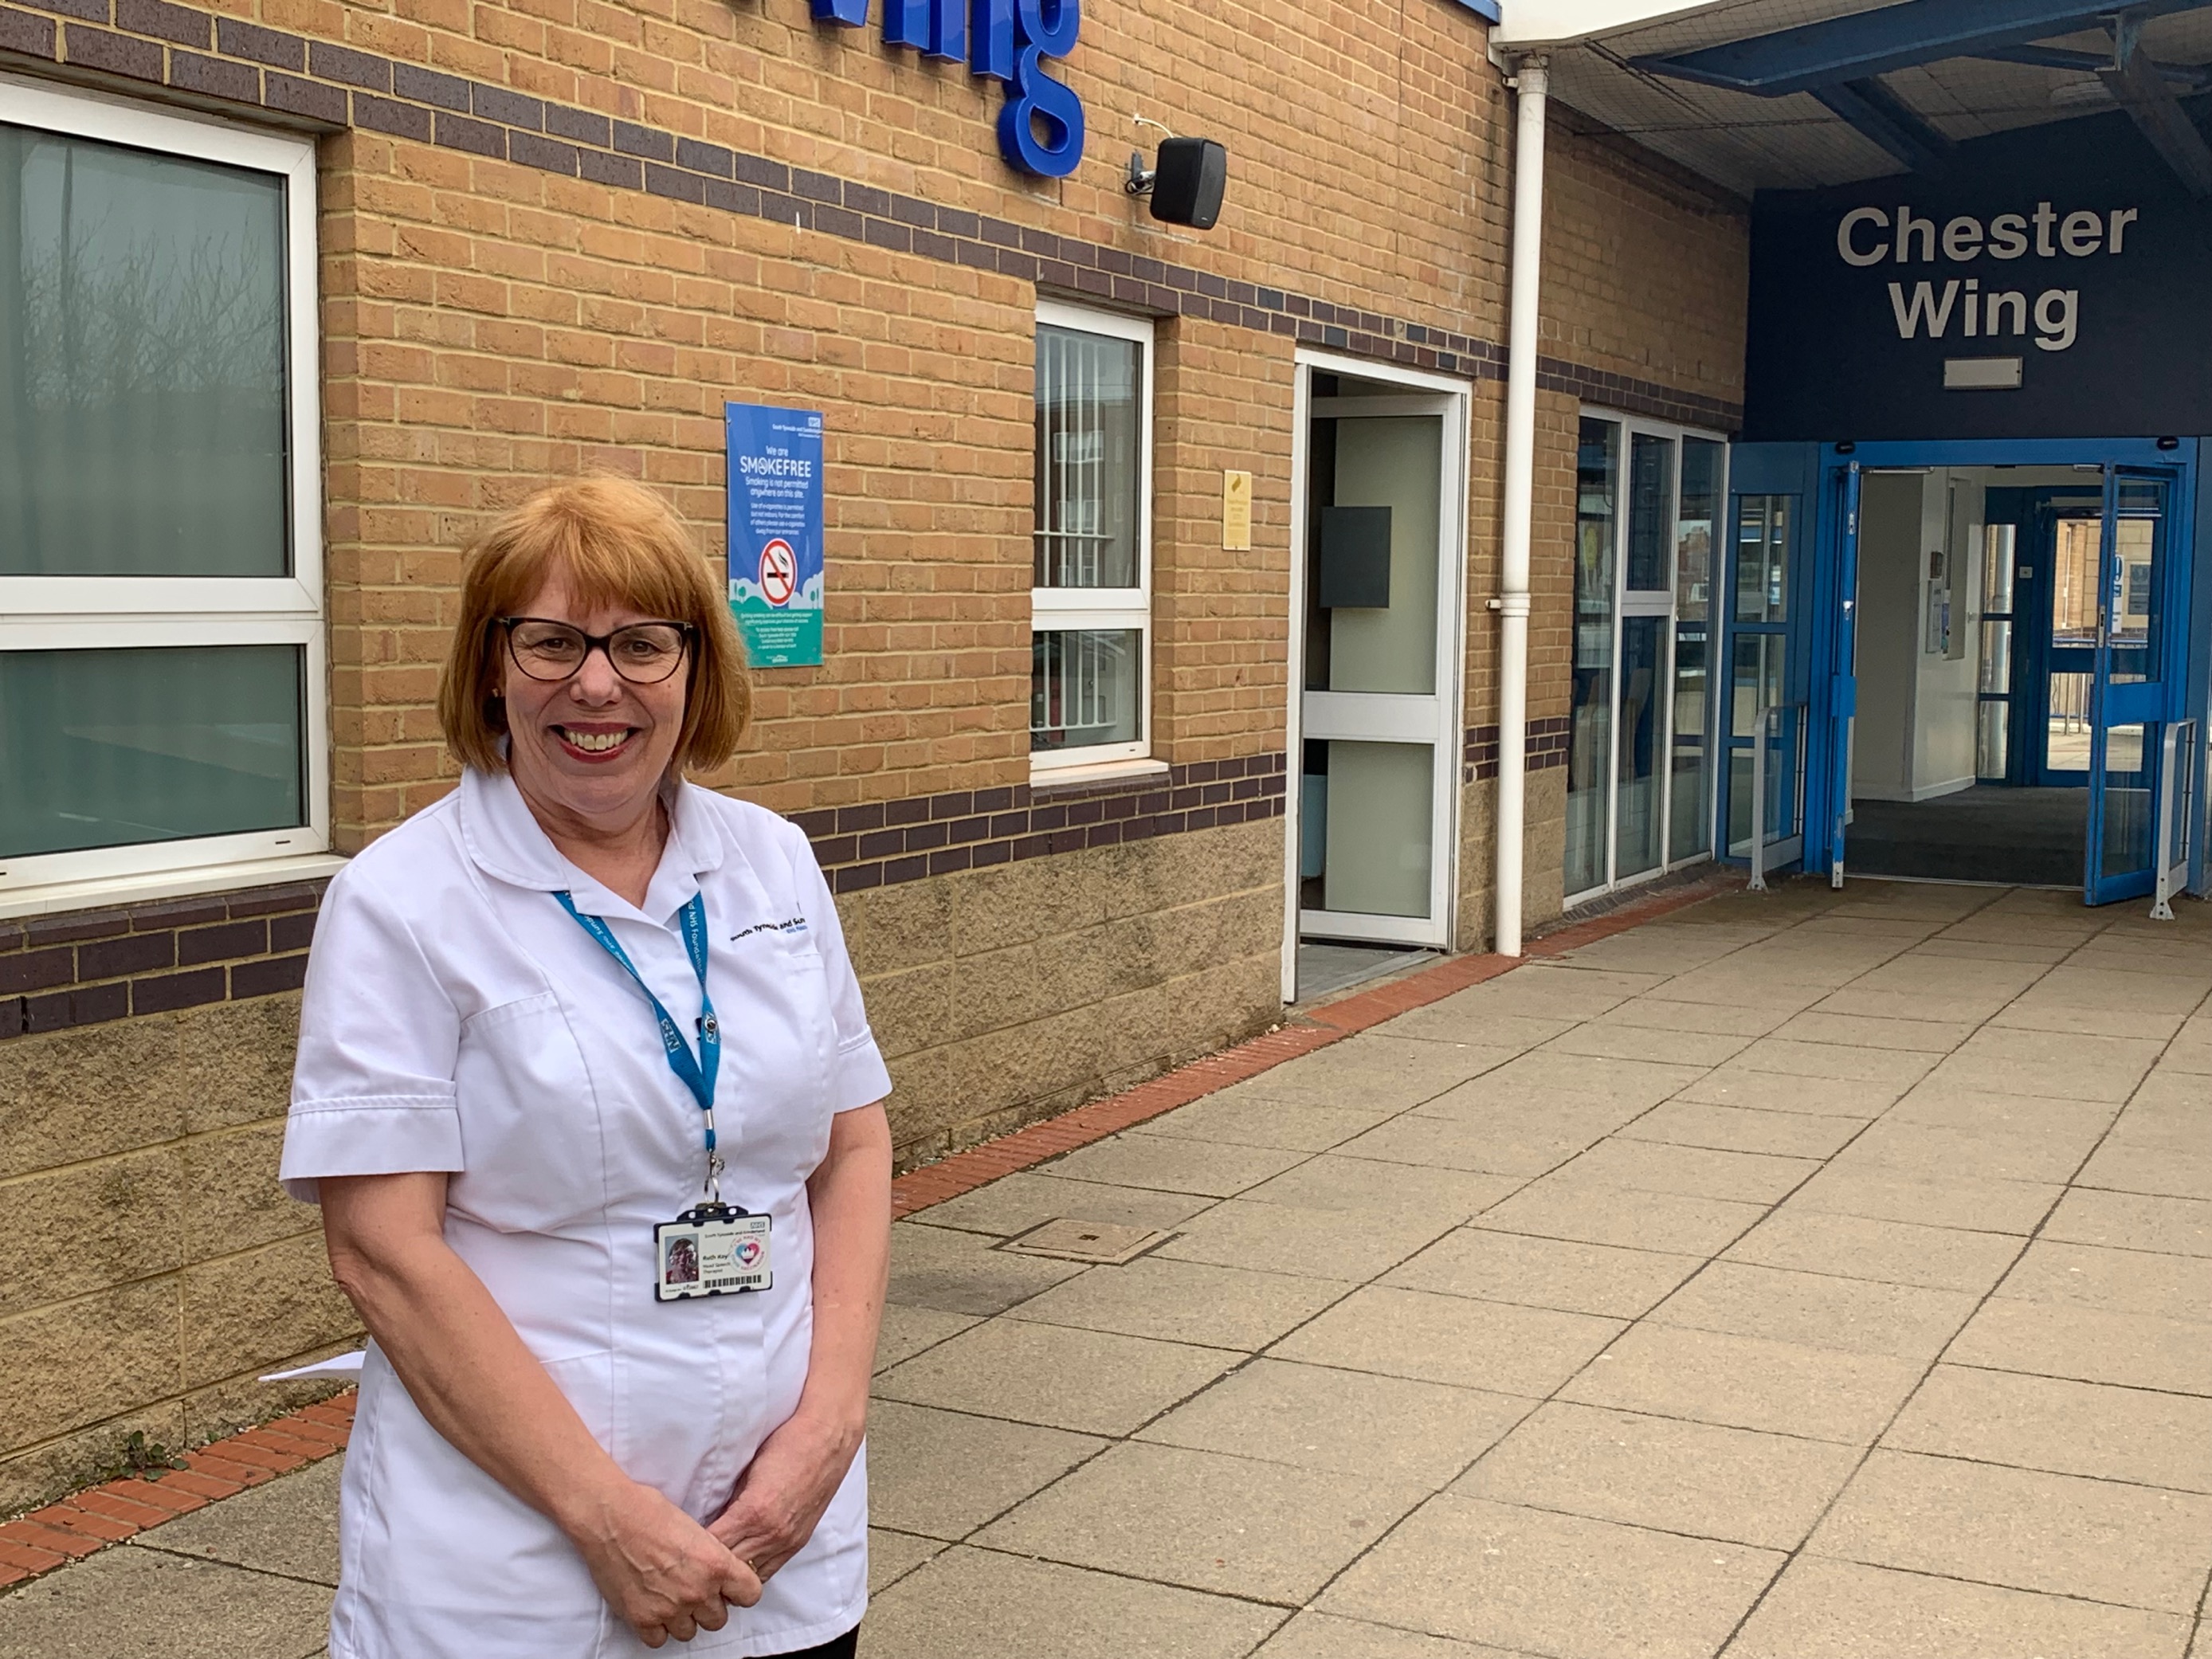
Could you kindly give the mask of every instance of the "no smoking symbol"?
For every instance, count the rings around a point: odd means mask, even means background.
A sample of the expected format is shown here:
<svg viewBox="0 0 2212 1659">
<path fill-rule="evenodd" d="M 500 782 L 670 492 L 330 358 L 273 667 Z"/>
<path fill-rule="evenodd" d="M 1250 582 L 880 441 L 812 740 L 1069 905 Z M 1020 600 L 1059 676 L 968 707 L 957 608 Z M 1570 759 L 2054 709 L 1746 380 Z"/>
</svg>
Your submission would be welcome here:
<svg viewBox="0 0 2212 1659">
<path fill-rule="evenodd" d="M 796 586 L 796 554 L 788 543 L 781 538 L 769 541 L 761 551 L 759 568 L 759 584 L 763 595 L 771 605 L 781 606 L 787 605 L 793 596 Z"/>
</svg>

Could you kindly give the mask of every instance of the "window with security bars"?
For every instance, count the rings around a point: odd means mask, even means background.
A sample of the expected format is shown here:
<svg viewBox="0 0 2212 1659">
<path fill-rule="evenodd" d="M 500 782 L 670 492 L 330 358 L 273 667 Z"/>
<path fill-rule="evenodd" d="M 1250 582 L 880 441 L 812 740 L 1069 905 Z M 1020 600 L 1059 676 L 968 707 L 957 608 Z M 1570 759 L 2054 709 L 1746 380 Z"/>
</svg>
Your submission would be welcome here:
<svg viewBox="0 0 2212 1659">
<path fill-rule="evenodd" d="M 1147 753 L 1150 620 L 1149 514 L 1152 332 L 1147 321 L 1046 304 L 1040 306 L 1036 349 L 1031 713 L 1032 762 L 1039 769 L 1144 757 Z"/>
<path fill-rule="evenodd" d="M 321 853 L 329 844 L 314 320 L 314 166 L 312 143 L 40 88 L 0 82 L 0 897 L 23 889 Z"/>
</svg>

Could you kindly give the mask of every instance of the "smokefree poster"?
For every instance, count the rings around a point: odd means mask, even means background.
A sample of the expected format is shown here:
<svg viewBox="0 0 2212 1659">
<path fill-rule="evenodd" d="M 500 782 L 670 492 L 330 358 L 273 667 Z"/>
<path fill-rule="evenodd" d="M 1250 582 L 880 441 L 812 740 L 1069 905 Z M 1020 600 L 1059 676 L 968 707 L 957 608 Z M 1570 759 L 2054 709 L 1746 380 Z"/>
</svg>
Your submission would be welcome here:
<svg viewBox="0 0 2212 1659">
<path fill-rule="evenodd" d="M 726 404 L 728 509 L 729 600 L 750 665 L 762 668 L 821 665 L 823 659 L 823 416 L 819 412 L 733 403 Z"/>
</svg>

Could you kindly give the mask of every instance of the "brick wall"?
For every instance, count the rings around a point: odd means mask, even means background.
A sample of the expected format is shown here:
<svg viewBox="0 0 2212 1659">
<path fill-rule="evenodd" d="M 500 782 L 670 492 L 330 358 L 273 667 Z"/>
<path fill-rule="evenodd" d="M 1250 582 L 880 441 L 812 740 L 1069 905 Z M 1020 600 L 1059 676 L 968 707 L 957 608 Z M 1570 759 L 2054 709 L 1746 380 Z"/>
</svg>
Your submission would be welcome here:
<svg viewBox="0 0 2212 1659">
<path fill-rule="evenodd" d="M 606 469 L 665 490 L 720 553 L 725 398 L 816 406 L 827 416 L 828 663 L 762 674 L 755 738 L 716 781 L 801 819 L 825 854 L 894 1073 L 901 1157 L 924 1158 L 1144 1077 L 1278 1018 L 1293 351 L 1304 343 L 1473 381 L 1462 911 L 1481 936 L 1491 789 L 1480 731 L 1495 723 L 1494 624 L 1508 218 L 1507 105 L 1475 18 L 1448 0 L 1262 11 L 1253 6 L 1100 9 L 1064 70 L 1090 112 L 1089 156 L 1067 180 L 1018 180 L 995 153 L 996 87 L 808 19 L 805 0 L 0 0 L 0 64 L 317 135 L 334 823 L 348 852 L 452 787 L 430 708 L 465 542 L 488 518 L 551 477 Z M 0 1508 L 84 1477 L 128 1428 L 192 1439 L 290 1401 L 252 1376 L 349 1338 L 352 1319 L 323 1279 L 314 1218 L 272 1185 L 312 892 L 248 894 L 0 928 L 0 1279 L 35 1288 L 0 1310 Z M 1154 732 L 1168 778 L 1073 793 L 1030 787 L 1027 737 L 1032 316 L 1039 293 L 1138 309 L 1157 318 Z M 1740 392 L 1741 217 L 1640 155 L 1562 123 L 1555 139 L 1543 375 L 1529 888 L 1556 891 L 1574 398 L 1726 414 Z M 1205 235 L 1155 223 L 1120 188 L 1138 113 L 1228 144 L 1232 182 L 1220 226 Z M 1254 549 L 1219 549 L 1220 470 L 1255 474 Z"/>
</svg>

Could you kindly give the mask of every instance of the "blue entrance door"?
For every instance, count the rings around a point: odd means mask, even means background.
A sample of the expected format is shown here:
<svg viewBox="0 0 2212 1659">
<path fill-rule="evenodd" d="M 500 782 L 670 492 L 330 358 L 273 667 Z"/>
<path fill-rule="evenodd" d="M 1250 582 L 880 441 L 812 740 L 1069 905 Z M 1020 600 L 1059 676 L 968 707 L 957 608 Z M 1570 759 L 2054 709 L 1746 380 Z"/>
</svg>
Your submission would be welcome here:
<svg viewBox="0 0 2212 1659">
<path fill-rule="evenodd" d="M 2157 773 L 2163 726 L 2179 677 L 2164 626 L 2169 522 L 2176 475 L 2164 470 L 2107 466 L 2104 478 L 2088 721 L 2088 832 L 2083 886 L 2087 902 L 2099 904 L 2149 893 L 2154 884 Z"/>
</svg>

